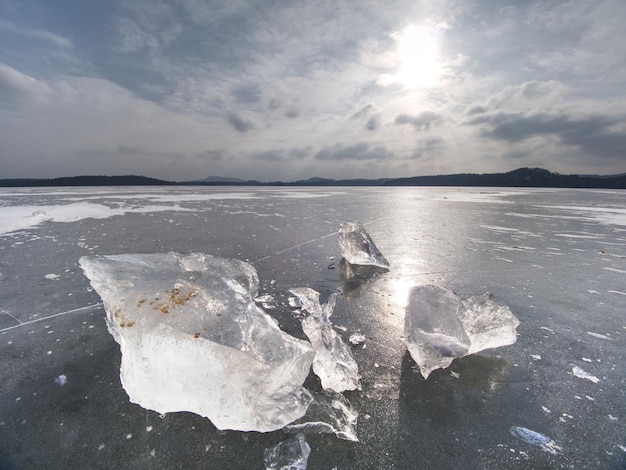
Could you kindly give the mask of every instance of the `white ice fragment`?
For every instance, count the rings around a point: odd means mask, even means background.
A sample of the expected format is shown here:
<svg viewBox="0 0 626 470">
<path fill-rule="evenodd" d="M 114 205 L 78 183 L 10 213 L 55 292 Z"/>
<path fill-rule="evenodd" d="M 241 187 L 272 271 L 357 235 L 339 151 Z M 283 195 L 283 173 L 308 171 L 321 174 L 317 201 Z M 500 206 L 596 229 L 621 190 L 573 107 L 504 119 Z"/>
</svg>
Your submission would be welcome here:
<svg viewBox="0 0 626 470">
<path fill-rule="evenodd" d="M 290 289 L 290 292 L 300 299 L 303 309 L 307 311 L 308 315 L 302 319 L 302 327 L 304 332 L 309 339 L 315 352 L 313 363 L 313 370 L 320 379 L 323 388 L 339 392 L 347 390 L 353 390 L 359 387 L 358 366 L 349 347 L 344 342 L 334 329 L 330 320 L 335 305 L 337 293 L 331 294 L 325 304 L 320 304 L 319 297 L 319 292 L 307 287 Z"/>
<path fill-rule="evenodd" d="M 270 304 L 274 301 L 274 297 L 272 295 L 268 294 L 263 294 L 265 295 L 260 295 L 255 297 L 254 300 L 255 303 L 266 304 Z"/>
<path fill-rule="evenodd" d="M 542 360 L 541 355 L 539 355 L 531 354 L 531 358 L 536 361 Z"/>
<path fill-rule="evenodd" d="M 62 374 L 55 378 L 54 382 L 61 387 L 62 387 L 67 383 L 67 379 L 66 375 Z"/>
<path fill-rule="evenodd" d="M 551 412 L 551 410 L 546 407 L 542 405 L 541 407 L 542 411 L 546 414 L 550 414 Z"/>
<path fill-rule="evenodd" d="M 460 373 L 454 372 L 455 371 L 450 371 L 450 375 L 455 378 L 458 379 L 460 378 Z"/>
<path fill-rule="evenodd" d="M 49 273 L 51 274 L 47 274 L 43 277 L 48 280 L 55 280 L 60 278 L 61 277 L 57 274 L 55 274 Z"/>
<path fill-rule="evenodd" d="M 519 321 L 505 305 L 494 302 L 491 295 L 470 297 L 464 299 L 447 289 L 431 285 L 414 287 L 410 292 L 406 310 L 404 334 L 408 350 L 419 367 L 421 373 L 425 379 L 433 370 L 448 367 L 454 359 L 488 349 L 513 344 L 516 340 L 516 331 Z"/>
<path fill-rule="evenodd" d="M 362 334 L 358 333 L 353 333 L 349 338 L 349 342 L 354 345 L 358 345 L 363 343 L 366 341 L 366 337 Z"/>
<path fill-rule="evenodd" d="M 620 445 L 617 446 L 624 452 L 626 452 L 626 446 Z"/>
<path fill-rule="evenodd" d="M 614 416 L 610 414 L 608 416 L 610 420 L 615 421 L 619 420 L 617 419 L 619 418 Z"/>
<path fill-rule="evenodd" d="M 589 374 L 581 368 L 577 366 L 574 366 L 572 370 L 572 374 L 576 377 L 588 380 L 594 383 L 596 383 L 600 382 L 600 379 L 590 374 Z"/>
<path fill-rule="evenodd" d="M 332 433 L 341 439 L 358 442 L 356 430 L 358 418 L 358 412 L 354 409 L 350 403 L 342 394 L 330 391 L 326 391 L 317 395 L 309 407 L 304 417 L 291 424 L 287 425 L 283 430 L 287 432 L 301 432 L 309 434 L 314 433 Z"/>
<path fill-rule="evenodd" d="M 593 362 L 591 359 L 583 357 L 582 360 L 585 362 Z"/>
<path fill-rule="evenodd" d="M 288 304 L 290 308 L 300 308 L 302 307 L 302 303 L 298 297 L 289 297 L 288 300 Z"/>
<path fill-rule="evenodd" d="M 606 335 L 598 333 L 592 332 L 587 332 L 588 335 L 601 339 L 608 340 L 612 340 L 612 338 Z"/>
<path fill-rule="evenodd" d="M 514 436 L 532 445 L 538 446 L 543 450 L 552 454 L 556 455 L 562 451 L 562 448 L 556 444 L 553 440 L 544 435 L 524 427 L 514 426 L 510 428 L 510 433 Z"/>
<path fill-rule="evenodd" d="M 263 458 L 266 470 L 305 470 L 307 465 L 308 457 L 311 450 L 303 434 L 300 433 L 280 443 L 273 447 L 265 449 Z"/>
<path fill-rule="evenodd" d="M 339 235 L 339 243 L 342 257 L 349 263 L 355 265 L 364 265 L 377 266 L 383 268 L 389 268 L 389 263 L 376 246 L 370 236 L 362 225 L 357 222 L 344 222 L 340 224 Z"/>
<path fill-rule="evenodd" d="M 272 319 L 253 303 L 259 283 L 256 271 L 249 263 L 196 253 L 186 255 L 171 253 L 83 257 L 79 262 L 94 288 L 103 299 L 109 331 L 120 345 L 122 355 L 120 373 L 122 384 L 131 401 L 159 413 L 190 411 L 210 419 L 217 428 L 264 432 L 278 429 L 304 415 L 312 397 L 301 385 L 309 374 L 314 353 L 309 343 L 292 337 L 281 331 Z"/>
</svg>

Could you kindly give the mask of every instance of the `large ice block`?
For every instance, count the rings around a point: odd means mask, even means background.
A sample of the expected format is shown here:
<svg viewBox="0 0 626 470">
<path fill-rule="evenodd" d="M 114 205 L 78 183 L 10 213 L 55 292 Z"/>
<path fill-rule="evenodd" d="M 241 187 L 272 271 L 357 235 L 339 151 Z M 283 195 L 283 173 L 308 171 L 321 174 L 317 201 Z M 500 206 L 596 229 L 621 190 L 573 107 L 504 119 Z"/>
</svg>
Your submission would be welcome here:
<svg viewBox="0 0 626 470">
<path fill-rule="evenodd" d="M 408 350 L 419 367 L 421 373 L 426 379 L 433 370 L 448 367 L 454 359 L 478 352 L 485 349 L 513 344 L 516 340 L 516 331 L 519 321 L 505 305 L 494 302 L 491 295 L 469 297 L 464 299 L 447 289 L 432 285 L 416 286 L 410 291 L 405 318 L 405 337 Z"/>
<path fill-rule="evenodd" d="M 339 233 L 339 243 L 342 257 L 349 263 L 355 265 L 362 265 L 377 266 L 383 268 L 389 268 L 388 262 L 374 243 L 372 239 L 363 226 L 357 222 L 344 222 L 340 224 Z"/>
<path fill-rule="evenodd" d="M 131 401 L 159 413 L 189 411 L 209 418 L 217 428 L 262 432 L 276 430 L 304 415 L 313 397 L 301 386 L 309 373 L 314 353 L 309 343 L 292 337 L 281 331 L 273 320 L 254 304 L 259 282 L 255 269 L 245 262 L 196 253 L 185 255 L 171 252 L 159 254 L 135 254 L 83 257 L 79 264 L 104 303 L 108 328 L 122 350 L 120 379 Z"/>
<path fill-rule="evenodd" d="M 319 292 L 307 287 L 290 289 L 290 292 L 297 296 L 308 315 L 302 319 L 302 327 L 315 351 L 315 357 L 313 361 L 313 370 L 320 379 L 323 388 L 339 392 L 347 390 L 353 390 L 359 387 L 358 366 L 349 347 L 344 342 L 334 329 L 330 320 L 336 301 L 336 294 L 332 294 L 324 305 L 320 305 Z"/>
</svg>

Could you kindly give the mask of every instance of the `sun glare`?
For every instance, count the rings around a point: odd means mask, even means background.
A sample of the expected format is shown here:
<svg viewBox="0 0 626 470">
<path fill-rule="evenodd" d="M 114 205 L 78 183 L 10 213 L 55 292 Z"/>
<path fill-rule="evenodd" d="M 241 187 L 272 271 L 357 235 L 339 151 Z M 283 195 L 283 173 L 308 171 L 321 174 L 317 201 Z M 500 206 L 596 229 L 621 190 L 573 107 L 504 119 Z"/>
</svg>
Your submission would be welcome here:
<svg viewBox="0 0 626 470">
<path fill-rule="evenodd" d="M 393 36 L 397 43 L 398 72 L 394 75 L 395 81 L 412 88 L 427 87 L 434 85 L 441 75 L 441 65 L 439 61 L 439 44 L 437 36 L 434 31 L 426 27 L 411 24 Z"/>
</svg>

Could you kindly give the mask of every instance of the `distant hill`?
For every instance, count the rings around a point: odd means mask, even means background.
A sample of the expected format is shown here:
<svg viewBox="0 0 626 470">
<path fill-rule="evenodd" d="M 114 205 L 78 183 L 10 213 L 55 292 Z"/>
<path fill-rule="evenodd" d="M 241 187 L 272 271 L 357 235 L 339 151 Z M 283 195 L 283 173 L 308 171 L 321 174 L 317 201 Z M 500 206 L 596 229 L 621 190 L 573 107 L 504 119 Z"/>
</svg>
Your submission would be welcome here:
<svg viewBox="0 0 626 470">
<path fill-rule="evenodd" d="M 481 174 L 461 174 L 399 178 L 388 181 L 385 185 L 400 186 L 476 186 L 499 187 L 552 187 L 575 188 L 599 188 L 626 189 L 626 175 L 604 176 L 593 176 L 563 175 L 539 168 L 521 168 L 507 173 Z"/>
<path fill-rule="evenodd" d="M 122 176 L 84 176 L 64 177 L 49 179 L 6 179 L 0 180 L 0 186 L 8 187 L 71 186 L 134 186 L 157 185 L 173 185 L 177 183 L 142 176 L 128 175 Z"/>
<path fill-rule="evenodd" d="M 186 182 L 182 182 L 179 184 L 201 184 L 205 183 L 212 184 L 243 184 L 249 181 L 237 178 L 216 176 L 212 176 L 199 180 L 194 180 Z"/>
<path fill-rule="evenodd" d="M 80 176 L 49 179 L 0 179 L 0 186 L 6 187 L 71 186 L 115 186 L 164 185 L 224 185 L 247 186 L 473 186 L 496 187 L 543 187 L 626 189 L 626 174 L 614 175 L 563 175 L 540 168 L 522 168 L 505 173 L 479 174 L 466 173 L 449 175 L 421 176 L 402 178 L 360 179 L 332 179 L 316 177 L 290 182 L 275 181 L 265 183 L 253 180 L 246 181 L 237 178 L 211 177 L 202 180 L 183 182 L 174 182 L 134 175 L 120 176 Z"/>
</svg>

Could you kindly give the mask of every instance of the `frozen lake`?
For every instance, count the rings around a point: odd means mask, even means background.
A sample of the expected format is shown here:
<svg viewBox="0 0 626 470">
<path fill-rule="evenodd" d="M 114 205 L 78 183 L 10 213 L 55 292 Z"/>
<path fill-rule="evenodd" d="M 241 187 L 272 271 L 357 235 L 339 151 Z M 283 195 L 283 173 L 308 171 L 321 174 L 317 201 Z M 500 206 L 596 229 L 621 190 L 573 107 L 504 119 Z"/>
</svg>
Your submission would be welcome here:
<svg viewBox="0 0 626 470">
<path fill-rule="evenodd" d="M 289 334 L 305 339 L 299 324 L 285 304 L 289 288 L 312 287 L 325 298 L 339 291 L 333 322 L 346 342 L 353 332 L 365 335 L 365 343 L 351 347 L 361 374 L 362 390 L 344 393 L 359 414 L 356 444 L 329 434 L 309 434 L 309 469 L 420 468 L 626 468 L 626 191 L 542 189 L 444 188 L 287 188 L 135 187 L 131 188 L 22 188 L 0 189 L 0 468 L 263 468 L 263 450 L 289 437 L 282 430 L 268 433 L 217 431 L 209 420 L 190 413 L 157 414 L 130 403 L 119 381 L 120 349 L 106 329 L 101 301 L 78 266 L 79 257 L 92 254 L 198 252 L 250 261 L 258 271 L 262 292 L 276 296 L 276 308 L 268 311 Z M 497 300 L 508 305 L 520 321 L 516 344 L 455 360 L 448 369 L 435 371 L 424 381 L 406 349 L 403 337 L 404 311 L 409 287 L 433 283 L 467 296 L 492 292 Z M 356 220 L 362 222 L 391 266 L 390 271 L 358 280 L 345 278 L 336 235 L 341 221 Z M 320 390 L 317 379 L 311 375 L 305 384 L 314 393 Z M 548 437 L 549 446 L 532 432 Z"/>
</svg>

